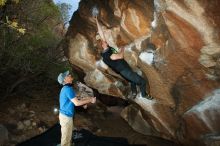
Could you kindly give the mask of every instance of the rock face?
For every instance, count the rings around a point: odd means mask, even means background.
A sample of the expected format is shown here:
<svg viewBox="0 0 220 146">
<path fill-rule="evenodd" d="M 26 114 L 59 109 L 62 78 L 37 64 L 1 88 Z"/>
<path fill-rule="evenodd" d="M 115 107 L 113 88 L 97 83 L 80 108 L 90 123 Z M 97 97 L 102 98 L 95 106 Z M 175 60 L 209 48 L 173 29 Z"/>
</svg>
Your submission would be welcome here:
<svg viewBox="0 0 220 146">
<path fill-rule="evenodd" d="M 114 72 L 104 64 L 100 56 L 100 49 L 96 39 L 98 38 L 96 23 L 91 11 L 93 7 L 97 7 L 99 11 L 98 20 L 106 38 L 109 44 L 116 47 L 125 46 L 125 59 L 131 66 L 136 71 L 148 81 L 148 90 L 155 99 L 151 101 L 146 99 L 138 98 L 132 100 L 139 106 L 133 110 L 126 109 L 123 113 L 125 118 L 134 129 L 143 133 L 154 135 L 179 142 L 185 145 L 206 145 L 210 135 L 215 134 L 220 131 L 219 121 L 220 113 L 220 77 L 220 17 L 219 0 L 186 0 L 182 1 L 176 0 L 138 0 L 134 1 L 124 0 L 81 0 L 79 10 L 74 13 L 66 37 L 67 47 L 65 51 L 70 61 L 74 67 L 82 76 L 87 85 L 97 90 L 101 93 L 126 99 L 130 89 L 127 82 L 121 76 Z M 132 119 L 132 114 L 136 120 Z M 137 127 L 147 127 L 142 129 Z M 154 44 L 155 48 L 150 44 Z"/>
</svg>

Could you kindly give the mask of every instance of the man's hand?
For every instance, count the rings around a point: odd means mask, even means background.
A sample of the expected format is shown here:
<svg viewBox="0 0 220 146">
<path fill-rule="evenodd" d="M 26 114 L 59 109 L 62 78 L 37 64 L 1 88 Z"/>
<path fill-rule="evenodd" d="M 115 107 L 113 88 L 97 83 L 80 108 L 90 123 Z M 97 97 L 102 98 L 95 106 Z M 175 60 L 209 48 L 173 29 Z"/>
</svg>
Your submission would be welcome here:
<svg viewBox="0 0 220 146">
<path fill-rule="evenodd" d="M 96 101 L 96 97 L 91 97 L 91 103 L 93 103 L 93 105 Z"/>
<path fill-rule="evenodd" d="M 88 109 L 86 108 L 88 107 L 86 103 L 84 106 L 83 104 L 83 108 L 86 109 Z"/>
</svg>

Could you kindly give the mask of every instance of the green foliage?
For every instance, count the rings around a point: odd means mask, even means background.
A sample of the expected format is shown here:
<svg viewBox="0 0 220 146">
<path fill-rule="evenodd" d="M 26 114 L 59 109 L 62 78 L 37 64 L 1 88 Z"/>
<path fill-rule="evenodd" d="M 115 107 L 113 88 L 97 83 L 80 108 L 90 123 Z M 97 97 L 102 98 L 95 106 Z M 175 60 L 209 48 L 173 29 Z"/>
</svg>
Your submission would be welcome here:
<svg viewBox="0 0 220 146">
<path fill-rule="evenodd" d="M 10 21 L 8 18 L 8 16 L 6 16 L 6 22 L 1 22 L 4 24 L 8 27 L 16 30 L 20 33 L 23 34 L 25 33 L 26 29 L 22 28 L 18 26 L 18 22 L 14 21 Z M 6 4 L 7 0 L 0 0 L 0 6 L 4 6 Z M 11 0 L 17 4 L 19 3 L 19 0 Z"/>
<path fill-rule="evenodd" d="M 14 0 L 15 3 L 5 4 L 6 0 L 3 1 L 1 0 L 0 5 L 5 5 L 6 8 L 4 12 L 0 14 L 1 18 L 5 18 L 4 22 L 0 21 L 0 63 L 0 83 L 5 85 L 12 86 L 15 81 L 25 76 L 36 74 L 36 75 L 40 74 L 48 78 L 56 79 L 59 72 L 69 69 L 70 71 L 70 66 L 68 61 L 61 61 L 63 56 L 59 54 L 62 53 L 61 48 L 57 47 L 58 43 L 62 40 L 62 36 L 58 35 L 58 32 L 54 31 L 57 24 L 62 24 L 61 17 L 62 17 L 58 8 L 52 1 L 38 0 L 31 0 L 33 1 L 25 0 Z M 11 81 L 2 77 L 10 75 L 16 76 Z M 1 92 L 3 86 L 1 84 L 0 91 Z"/>
<path fill-rule="evenodd" d="M 17 4 L 19 3 L 19 0 L 11 0 Z"/>
<path fill-rule="evenodd" d="M 6 16 L 6 23 L 4 23 L 7 27 L 17 30 L 19 33 L 24 34 L 25 34 L 26 29 L 22 28 L 18 26 L 18 22 L 14 21 L 10 21 L 8 20 L 8 16 Z"/>
<path fill-rule="evenodd" d="M 4 6 L 6 4 L 7 0 L 0 0 L 0 6 Z M 12 0 L 13 3 L 14 1 L 17 5 L 19 2 L 19 0 Z"/>
<path fill-rule="evenodd" d="M 4 6 L 7 0 L 0 0 L 0 6 Z"/>
</svg>

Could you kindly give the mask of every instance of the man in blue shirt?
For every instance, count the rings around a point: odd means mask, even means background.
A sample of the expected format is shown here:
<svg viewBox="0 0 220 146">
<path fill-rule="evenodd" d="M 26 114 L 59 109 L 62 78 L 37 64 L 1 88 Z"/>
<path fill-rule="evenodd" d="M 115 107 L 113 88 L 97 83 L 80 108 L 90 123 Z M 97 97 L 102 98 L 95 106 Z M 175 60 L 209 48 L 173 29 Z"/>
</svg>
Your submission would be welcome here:
<svg viewBox="0 0 220 146">
<path fill-rule="evenodd" d="M 151 100 L 154 98 L 146 92 L 146 82 L 144 78 L 143 78 L 135 72 L 132 69 L 129 65 L 124 59 L 124 48 L 120 48 L 120 51 L 116 53 L 114 53 L 114 49 L 108 45 L 106 41 L 101 41 L 103 50 L 101 54 L 102 58 L 103 56 L 103 61 L 112 69 L 117 73 L 118 73 L 124 77 L 125 79 L 131 83 L 132 96 L 135 98 L 137 93 L 136 85 L 139 85 L 141 93 L 141 97 L 147 98 L 147 99 Z"/>
<path fill-rule="evenodd" d="M 58 78 L 58 82 L 63 86 L 60 92 L 60 100 L 59 98 L 60 104 L 60 110 L 59 117 L 61 128 L 61 146 L 69 146 L 71 145 L 71 141 L 73 128 L 73 119 L 72 119 L 74 115 L 74 107 L 77 106 L 87 106 L 87 104 L 96 102 L 96 97 L 92 97 L 84 98 L 80 100 L 77 99 L 75 92 L 72 87 L 73 78 L 70 74 L 69 71 L 65 71 L 67 72 L 61 73 L 59 74 Z"/>
</svg>

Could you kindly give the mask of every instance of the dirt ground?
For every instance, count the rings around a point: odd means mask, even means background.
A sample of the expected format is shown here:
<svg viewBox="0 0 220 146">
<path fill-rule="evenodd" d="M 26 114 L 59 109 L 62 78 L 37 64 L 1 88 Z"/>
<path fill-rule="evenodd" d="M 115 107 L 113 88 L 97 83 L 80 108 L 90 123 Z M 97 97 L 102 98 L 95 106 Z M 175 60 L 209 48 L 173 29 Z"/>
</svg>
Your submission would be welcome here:
<svg viewBox="0 0 220 146">
<path fill-rule="evenodd" d="M 30 138 L 40 134 L 58 122 L 58 115 L 53 113 L 54 107 L 58 107 L 58 90 L 60 89 L 55 89 L 53 94 L 51 94 L 51 91 L 41 91 L 34 93 L 30 96 L 21 96 L 23 97 L 15 96 L 11 97 L 4 101 L 0 103 L 0 124 L 4 125 L 8 131 L 8 141 L 3 146 L 12 146 L 17 144 Z M 123 137 L 127 138 L 130 144 L 145 144 L 151 146 L 175 146 L 175 144 L 169 141 L 154 137 L 148 136 L 143 135 L 136 132 L 120 117 L 120 113 L 123 107 L 117 107 L 119 106 L 111 107 L 105 107 L 102 103 L 98 101 L 97 104 L 89 106 L 87 110 L 80 108 L 76 109 L 76 114 L 74 120 L 74 125 L 76 129 L 84 128 L 89 130 L 97 135 L 104 136 Z"/>
</svg>

